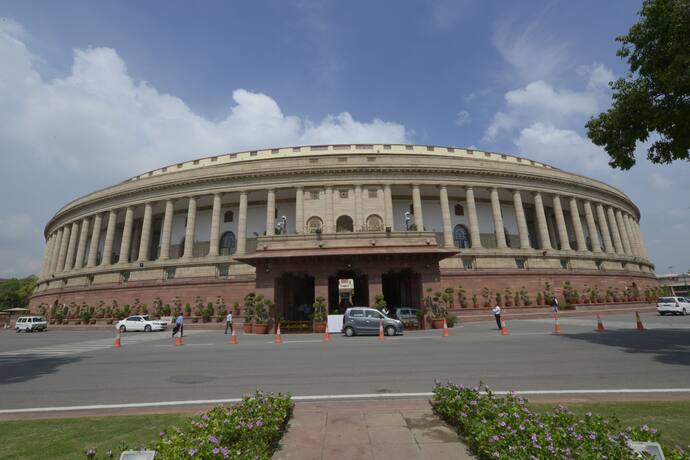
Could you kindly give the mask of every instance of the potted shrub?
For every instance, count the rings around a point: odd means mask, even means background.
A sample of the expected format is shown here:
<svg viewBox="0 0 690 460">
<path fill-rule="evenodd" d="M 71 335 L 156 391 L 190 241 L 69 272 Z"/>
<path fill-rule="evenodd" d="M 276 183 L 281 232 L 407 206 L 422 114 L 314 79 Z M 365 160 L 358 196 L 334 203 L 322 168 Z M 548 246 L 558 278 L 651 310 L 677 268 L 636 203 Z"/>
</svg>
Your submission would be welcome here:
<svg viewBox="0 0 690 460">
<path fill-rule="evenodd" d="M 466 293 L 465 289 L 461 286 L 458 286 L 457 290 L 458 296 L 458 301 L 461 308 L 467 308 L 467 300 Z"/>
<path fill-rule="evenodd" d="M 490 300 L 492 296 L 492 293 L 490 289 L 486 288 L 484 288 L 482 292 L 482 296 L 484 300 L 484 308 L 491 308 L 492 306 Z"/>
<path fill-rule="evenodd" d="M 234 314 L 235 316 L 239 316 L 240 314 L 240 306 L 238 302 L 234 302 L 233 305 Z"/>
<path fill-rule="evenodd" d="M 447 316 L 447 307 L 449 304 L 449 296 L 453 296 L 453 288 L 447 288 L 442 292 L 438 291 L 434 293 L 433 302 L 431 306 L 432 328 L 435 329 L 439 329 L 443 328 L 444 320 Z"/>
<path fill-rule="evenodd" d="M 473 308 L 478 308 L 479 306 L 478 297 L 476 293 L 472 295 L 472 298 Z"/>
<path fill-rule="evenodd" d="M 253 324 L 255 308 L 255 304 L 256 294 L 251 292 L 245 296 L 244 301 L 244 320 L 243 329 L 244 333 L 253 333 Z"/>
<path fill-rule="evenodd" d="M 544 301 L 543 296 L 541 292 L 538 292 L 536 298 L 536 303 L 538 306 L 542 306 L 544 303 Z"/>
<path fill-rule="evenodd" d="M 374 308 L 380 311 L 386 308 L 387 307 L 387 303 L 383 294 L 376 294 L 375 297 L 375 302 L 373 306 L 373 308 Z"/>
<path fill-rule="evenodd" d="M 209 301 L 206 306 L 207 307 L 201 308 L 201 314 L 202 320 L 204 323 L 208 323 L 213 315 L 213 304 Z"/>
<path fill-rule="evenodd" d="M 190 304 L 188 303 L 186 303 L 184 309 L 184 316 L 186 317 L 190 317 L 192 312 L 192 309 Z"/>
<path fill-rule="evenodd" d="M 267 334 L 268 330 L 268 321 L 269 317 L 266 303 L 263 295 L 260 294 L 255 297 L 254 308 L 254 333 L 259 334 Z"/>
<path fill-rule="evenodd" d="M 316 333 L 325 333 L 327 326 L 327 305 L 323 296 L 317 296 L 313 305 L 314 312 L 313 315 L 313 331 Z"/>
</svg>

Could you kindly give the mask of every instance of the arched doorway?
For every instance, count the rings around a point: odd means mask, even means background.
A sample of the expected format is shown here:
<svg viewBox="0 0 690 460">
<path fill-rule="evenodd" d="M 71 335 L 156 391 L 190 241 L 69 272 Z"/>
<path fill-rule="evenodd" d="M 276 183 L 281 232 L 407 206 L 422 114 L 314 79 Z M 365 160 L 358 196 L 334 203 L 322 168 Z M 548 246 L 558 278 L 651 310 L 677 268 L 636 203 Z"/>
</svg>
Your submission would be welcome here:
<svg viewBox="0 0 690 460">
<path fill-rule="evenodd" d="M 320 217 L 312 216 L 314 217 L 310 217 L 307 221 L 306 226 L 308 233 L 314 233 L 321 232 L 323 228 L 323 222 Z"/>
<path fill-rule="evenodd" d="M 373 214 L 368 216 L 366 220 L 366 227 L 367 231 L 384 231 L 383 220 L 379 215 Z"/>
<path fill-rule="evenodd" d="M 353 221 L 351 217 L 347 215 L 342 215 L 337 218 L 336 223 L 336 232 L 353 232 Z"/>
<path fill-rule="evenodd" d="M 231 231 L 227 231 L 222 234 L 220 239 L 219 250 L 220 255 L 230 255 L 235 253 L 236 249 L 236 238 L 235 234 Z"/>
<path fill-rule="evenodd" d="M 459 248 L 470 248 L 471 244 L 469 233 L 466 227 L 461 224 L 459 224 L 454 227 L 453 234 L 454 245 Z"/>
</svg>

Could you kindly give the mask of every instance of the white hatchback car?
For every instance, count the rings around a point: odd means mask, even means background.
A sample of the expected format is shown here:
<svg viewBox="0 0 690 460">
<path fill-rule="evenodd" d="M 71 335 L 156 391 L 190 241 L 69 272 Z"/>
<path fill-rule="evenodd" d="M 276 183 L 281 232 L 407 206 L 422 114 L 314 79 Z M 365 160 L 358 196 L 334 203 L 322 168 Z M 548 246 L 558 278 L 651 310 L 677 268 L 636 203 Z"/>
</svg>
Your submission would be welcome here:
<svg viewBox="0 0 690 460">
<path fill-rule="evenodd" d="M 657 310 L 660 315 L 664 315 L 668 313 L 686 315 L 690 312 L 690 300 L 683 297 L 661 297 L 657 299 Z"/>
<path fill-rule="evenodd" d="M 167 322 L 158 320 L 150 320 L 147 315 L 137 315 L 128 317 L 120 321 L 116 324 L 116 328 L 122 333 L 129 331 L 142 331 L 146 332 L 157 331 L 164 331 L 167 327 Z"/>
<path fill-rule="evenodd" d="M 26 317 L 19 317 L 15 324 L 15 328 L 16 332 L 24 331 L 27 332 L 39 331 L 43 331 L 47 330 L 47 323 L 42 317 L 36 316 L 28 316 Z"/>
</svg>

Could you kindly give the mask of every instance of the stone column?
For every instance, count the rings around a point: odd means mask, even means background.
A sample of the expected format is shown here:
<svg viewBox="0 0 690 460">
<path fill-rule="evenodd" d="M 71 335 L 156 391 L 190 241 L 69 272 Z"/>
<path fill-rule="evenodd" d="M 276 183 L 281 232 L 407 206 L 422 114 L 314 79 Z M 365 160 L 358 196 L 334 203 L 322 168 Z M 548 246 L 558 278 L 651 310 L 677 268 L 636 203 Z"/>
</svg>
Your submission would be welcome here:
<svg viewBox="0 0 690 460">
<path fill-rule="evenodd" d="M 418 231 L 424 231 L 423 215 L 421 198 L 421 194 L 419 185 L 414 184 L 412 187 L 413 209 L 414 213 L 414 221 Z"/>
<path fill-rule="evenodd" d="M 185 242 L 183 255 L 182 257 L 186 259 L 193 257 L 194 240 L 195 236 L 196 214 L 196 197 L 190 197 L 188 203 L 187 223 L 186 227 L 185 236 Z"/>
<path fill-rule="evenodd" d="M 491 201 L 493 217 L 497 248 L 501 249 L 505 249 L 507 246 L 505 235 L 505 231 L 502 216 L 498 191 L 497 187 L 492 187 L 490 190 Z"/>
<path fill-rule="evenodd" d="M 170 258 L 170 251 L 172 228 L 174 209 L 174 200 L 168 199 L 165 204 L 165 210 L 161 233 L 161 245 L 158 260 L 166 260 Z"/>
<path fill-rule="evenodd" d="M 527 249 L 531 248 L 525 214 L 520 191 L 515 189 L 513 192 L 513 200 L 517 223 L 521 249 Z"/>
<path fill-rule="evenodd" d="M 440 185 L 440 202 L 442 218 L 443 230 L 444 246 L 448 248 L 454 247 L 450 212 L 449 209 L 449 204 L 447 188 L 445 185 Z"/>
<path fill-rule="evenodd" d="M 470 229 L 471 248 L 475 249 L 482 247 L 480 236 L 478 220 L 475 201 L 474 196 L 474 192 L 472 187 L 467 187 L 466 193 L 466 197 L 468 212 L 468 221 Z"/>
<path fill-rule="evenodd" d="M 45 243 L 44 250 L 44 254 L 42 260 L 42 266 L 40 276 L 41 279 L 45 278 L 48 272 L 50 264 L 50 260 L 52 245 L 54 241 L 53 235 L 48 235 Z"/>
<path fill-rule="evenodd" d="M 568 234 L 563 212 L 562 205 L 560 200 L 560 196 L 553 194 L 553 205 L 554 213 L 556 220 L 556 224 L 558 232 L 558 236 L 560 243 L 560 250 L 571 250 Z"/>
<path fill-rule="evenodd" d="M 327 186 L 325 190 L 325 220 L 324 225 L 325 229 L 325 233 L 334 233 L 333 210 L 333 190 L 332 186 Z"/>
<path fill-rule="evenodd" d="M 129 264 L 129 259 L 132 236 L 133 218 L 134 210 L 132 206 L 127 206 L 125 214 L 125 219 L 120 250 L 119 259 L 118 264 Z"/>
<path fill-rule="evenodd" d="M 578 251 L 587 251 L 586 241 L 585 239 L 577 202 L 576 198 L 572 197 L 570 199 L 570 211 L 576 238 L 577 248 Z"/>
<path fill-rule="evenodd" d="M 87 241 L 88 237 L 88 233 L 90 222 L 90 218 L 86 217 L 82 221 L 79 237 L 79 239 L 76 256 L 74 264 L 74 269 L 77 270 L 81 269 L 83 267 Z"/>
<path fill-rule="evenodd" d="M 109 213 L 105 239 L 104 242 L 104 247 L 102 260 L 100 265 L 103 266 L 111 265 L 112 261 L 112 250 L 115 233 L 116 229 L 117 211 L 111 210 Z"/>
<path fill-rule="evenodd" d="M 145 205 L 140 238 L 139 249 L 137 261 L 140 262 L 148 261 L 149 257 L 150 237 L 151 232 L 152 214 L 152 203 L 146 203 Z"/>
<path fill-rule="evenodd" d="M 101 230 L 102 222 L 102 216 L 99 212 L 94 218 L 94 222 L 91 234 L 91 240 L 88 253 L 87 260 L 87 267 L 90 268 L 96 267 L 97 261 L 97 256 L 100 239 Z"/>
<path fill-rule="evenodd" d="M 295 230 L 297 234 L 303 234 L 305 222 L 304 221 L 304 190 L 301 186 L 296 188 L 295 218 Z"/>
<path fill-rule="evenodd" d="M 584 201 L 584 206 L 585 216 L 592 246 L 592 250 L 595 252 L 600 252 L 602 251 L 598 233 L 590 201 Z"/>
<path fill-rule="evenodd" d="M 55 255 L 54 259 L 52 262 L 51 274 L 61 272 L 61 267 L 60 262 L 64 253 L 66 250 L 65 232 L 65 228 L 61 227 L 58 232 L 56 243 L 56 247 L 54 251 Z"/>
<path fill-rule="evenodd" d="M 362 198 L 362 189 L 361 185 L 355 185 L 354 192 L 354 218 L 353 222 L 354 228 L 353 230 L 356 232 L 360 231 L 363 226 L 362 205 L 363 207 Z"/>
<path fill-rule="evenodd" d="M 237 243 L 236 254 L 241 255 L 246 253 L 247 225 L 247 192 L 243 190 L 240 194 L 239 205 L 238 232 L 237 239 Z"/>
<path fill-rule="evenodd" d="M 603 206 L 601 203 L 596 203 L 597 216 L 601 229 L 604 247 L 605 252 L 610 253 L 614 253 L 615 251 L 611 238 Z"/>
<path fill-rule="evenodd" d="M 645 245 L 644 242 L 643 234 L 641 232 L 641 227 L 639 222 L 635 221 L 634 223 L 636 232 L 638 236 L 638 240 L 640 245 L 640 250 L 643 258 L 648 258 Z"/>
<path fill-rule="evenodd" d="M 624 250 L 617 222 L 615 217 L 613 208 L 607 206 L 607 214 L 609 226 L 611 230 L 613 236 L 613 240 L 615 248 L 615 252 L 618 254 L 624 254 L 623 249 Z"/>
<path fill-rule="evenodd" d="M 619 209 L 615 209 L 614 212 L 617 224 L 618 224 L 618 229 L 623 249 L 625 255 L 633 255 L 632 249 L 630 243 L 625 226 L 622 215 L 621 211 Z"/>
<path fill-rule="evenodd" d="M 275 235 L 275 189 L 269 189 L 267 193 L 266 218 L 266 235 L 271 236 Z"/>
<path fill-rule="evenodd" d="M 383 189 L 384 191 L 384 227 L 386 226 L 390 227 L 393 232 L 394 230 L 394 220 L 392 200 L 392 193 L 390 184 L 385 184 Z"/>
<path fill-rule="evenodd" d="M 211 219 L 211 224 L 209 242 L 210 243 L 208 256 L 219 256 L 220 223 L 221 219 L 222 196 L 219 192 L 213 195 L 213 203 Z"/>
<path fill-rule="evenodd" d="M 624 213 L 622 217 L 625 229 L 628 236 L 629 241 L 631 248 L 632 254 L 635 256 L 640 256 L 639 246 L 637 242 L 636 236 L 632 230 L 632 227 L 630 223 L 630 219 L 629 215 Z"/>
<path fill-rule="evenodd" d="M 79 223 L 77 222 L 72 223 L 72 224 L 67 252 L 64 267 L 64 271 L 71 271 L 74 265 L 75 252 L 76 248 L 79 231 Z"/>
<path fill-rule="evenodd" d="M 540 192 L 535 192 L 534 194 L 535 210 L 539 232 L 541 249 L 552 249 L 550 240 L 548 230 L 542 197 Z"/>
</svg>

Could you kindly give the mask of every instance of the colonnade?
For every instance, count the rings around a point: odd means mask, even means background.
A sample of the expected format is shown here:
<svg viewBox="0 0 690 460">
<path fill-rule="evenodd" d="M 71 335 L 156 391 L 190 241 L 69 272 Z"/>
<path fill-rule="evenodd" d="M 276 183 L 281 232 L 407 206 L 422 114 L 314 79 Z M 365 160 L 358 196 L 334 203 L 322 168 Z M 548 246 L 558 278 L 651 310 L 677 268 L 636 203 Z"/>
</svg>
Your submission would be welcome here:
<svg viewBox="0 0 690 460">
<path fill-rule="evenodd" d="M 138 253 L 130 260 L 131 245 L 133 241 L 134 205 L 113 209 L 64 224 L 50 233 L 47 239 L 43 261 L 42 278 L 67 272 L 97 267 L 97 254 L 104 222 L 106 226 L 100 266 L 114 265 L 111 256 L 117 228 L 118 216 L 124 212 L 124 224 L 122 229 L 118 265 L 151 260 L 149 250 L 151 243 L 154 201 L 138 205 L 144 209 L 139 238 Z M 647 258 L 638 221 L 624 210 L 605 204 L 571 196 L 548 194 L 552 200 L 556 231 L 561 251 L 605 253 Z M 546 192 L 511 189 L 503 189 L 511 194 L 516 217 L 520 249 L 552 250 L 544 202 Z M 451 185 L 455 189 L 464 188 L 471 245 L 472 249 L 482 249 L 475 193 L 480 187 Z M 488 187 L 497 249 L 509 249 L 504 230 L 502 206 L 498 187 Z M 176 200 L 187 200 L 187 218 L 182 259 L 193 258 L 198 195 Z M 174 205 L 174 200 L 169 199 L 165 201 L 158 260 L 170 260 L 170 253 Z M 437 185 L 443 230 L 443 246 L 453 247 L 454 243 L 448 191 L 449 185 Z M 208 257 L 218 256 L 222 202 L 222 193 L 213 193 Z M 237 255 L 245 254 L 247 249 L 247 227 L 248 191 L 240 191 L 236 251 Z M 322 186 L 325 192 L 324 233 L 336 232 L 334 218 L 334 186 Z M 296 233 L 305 232 L 305 187 L 294 187 Z M 414 221 L 417 229 L 424 230 L 424 220 L 422 196 L 419 184 L 411 184 L 411 193 Z M 537 228 L 537 247 L 533 247 L 529 234 L 523 199 L 528 194 L 533 198 Z M 275 214 L 276 190 L 270 187 L 266 192 L 266 236 L 275 235 Z M 383 213 L 384 225 L 394 231 L 393 206 L 391 184 L 383 184 Z M 354 190 L 354 231 L 363 227 L 362 185 L 355 185 Z M 563 206 L 568 206 L 575 237 L 575 248 L 570 245 Z M 587 246 L 580 209 L 581 205 L 584 212 L 584 221 L 591 241 L 591 250 Z"/>
</svg>

